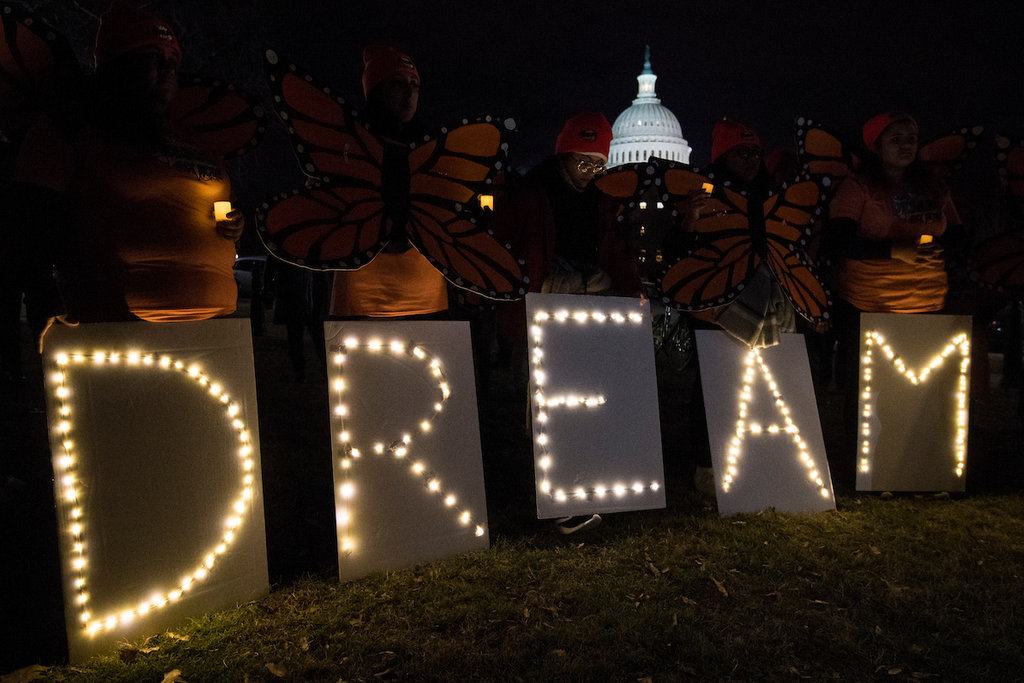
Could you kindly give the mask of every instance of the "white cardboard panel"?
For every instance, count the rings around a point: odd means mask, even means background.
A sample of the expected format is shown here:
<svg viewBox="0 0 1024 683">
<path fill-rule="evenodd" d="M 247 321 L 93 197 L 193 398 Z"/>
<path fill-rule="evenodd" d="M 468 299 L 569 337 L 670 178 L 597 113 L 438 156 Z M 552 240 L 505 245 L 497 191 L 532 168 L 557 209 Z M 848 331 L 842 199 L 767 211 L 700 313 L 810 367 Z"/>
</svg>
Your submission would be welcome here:
<svg viewBox="0 0 1024 683">
<path fill-rule="evenodd" d="M 526 299 L 528 335 L 530 342 L 530 381 L 538 518 L 659 508 L 665 505 L 659 418 L 650 311 L 647 302 L 632 298 L 529 293 Z M 589 400 L 591 405 L 574 405 L 576 399 Z"/>
<path fill-rule="evenodd" d="M 803 335 L 783 334 L 779 345 L 755 352 L 718 330 L 696 330 L 696 336 L 719 512 L 724 516 L 773 508 L 779 511 L 801 513 L 835 509 L 835 502 Z"/>
<path fill-rule="evenodd" d="M 969 351 L 972 318 L 968 316 L 889 314 L 861 314 L 861 351 L 857 478 L 856 489 L 867 491 L 964 491 L 969 403 Z M 886 343 L 893 356 L 886 353 Z"/>
<path fill-rule="evenodd" d="M 253 358 L 248 319 L 223 319 L 190 323 L 115 323 L 57 327 L 47 334 L 45 356 L 47 404 L 53 454 L 70 659 L 73 664 L 114 646 L 117 641 L 153 634 L 203 614 L 261 596 L 269 592 Z"/>
<path fill-rule="evenodd" d="M 332 321 L 325 326 L 331 416 L 340 578 L 347 581 L 377 571 L 393 570 L 488 547 L 486 507 L 469 324 L 464 322 L 410 321 Z"/>
</svg>

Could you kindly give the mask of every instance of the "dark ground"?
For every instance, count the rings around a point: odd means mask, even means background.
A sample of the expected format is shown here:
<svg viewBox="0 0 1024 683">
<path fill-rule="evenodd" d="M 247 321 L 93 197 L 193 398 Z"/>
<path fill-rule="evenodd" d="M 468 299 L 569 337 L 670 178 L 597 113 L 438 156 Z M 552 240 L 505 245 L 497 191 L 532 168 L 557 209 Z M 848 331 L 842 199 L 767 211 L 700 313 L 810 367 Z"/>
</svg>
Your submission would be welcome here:
<svg viewBox="0 0 1024 683">
<path fill-rule="evenodd" d="M 0 644 L 0 674 L 35 663 L 57 664 L 66 658 L 52 481 L 39 360 L 25 344 L 25 382 L 5 383 L 0 388 L 0 406 L 4 422 L 0 469 Z M 297 381 L 290 365 L 283 327 L 267 323 L 254 338 L 270 579 L 275 588 L 303 576 L 336 577 L 335 525 L 326 384 L 310 338 L 306 338 L 307 381 Z M 536 519 L 532 491 L 533 464 L 524 400 L 516 400 L 507 363 L 497 362 L 478 366 L 480 422 L 490 534 L 492 538 L 552 533 L 549 525 Z M 973 395 L 966 493 L 1016 493 L 1024 489 L 1024 429 L 1018 416 L 1018 389 L 1002 386 L 996 374 L 988 396 Z M 685 457 L 687 436 L 685 420 L 672 420 L 664 427 L 667 506 L 672 510 L 693 505 L 692 460 Z M 833 452 L 840 422 L 839 394 L 819 390 L 819 409 L 828 450 Z M 672 380 L 682 388 L 692 383 L 693 365 Z M 687 411 L 685 404 L 668 405 L 669 411 Z M 840 495 L 853 493 L 837 481 L 836 490 Z M 993 367 L 998 371 L 1000 358 L 994 357 Z"/>
</svg>

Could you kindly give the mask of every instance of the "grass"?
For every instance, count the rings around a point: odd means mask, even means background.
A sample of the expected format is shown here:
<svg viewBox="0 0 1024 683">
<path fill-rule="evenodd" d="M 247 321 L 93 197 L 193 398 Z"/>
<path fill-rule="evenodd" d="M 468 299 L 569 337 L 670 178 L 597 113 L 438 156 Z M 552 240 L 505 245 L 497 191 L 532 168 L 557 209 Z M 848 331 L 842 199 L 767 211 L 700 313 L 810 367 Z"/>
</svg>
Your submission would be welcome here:
<svg viewBox="0 0 1024 683">
<path fill-rule="evenodd" d="M 758 680 L 1023 680 L 1024 656 L 1020 642 L 1024 618 L 1024 498 L 1014 494 L 943 500 L 902 496 L 888 502 L 872 496 L 840 497 L 838 511 L 802 517 L 768 512 L 724 518 L 693 496 L 671 510 L 615 515 L 591 534 L 566 537 L 545 533 L 496 538 L 489 550 L 403 571 L 376 574 L 354 582 L 307 578 L 277 587 L 267 598 L 195 620 L 175 631 L 130 644 L 80 667 L 53 667 L 43 675 L 49 681 L 162 681 L 175 670 L 183 681 L 570 680 L 593 681 Z"/>
</svg>

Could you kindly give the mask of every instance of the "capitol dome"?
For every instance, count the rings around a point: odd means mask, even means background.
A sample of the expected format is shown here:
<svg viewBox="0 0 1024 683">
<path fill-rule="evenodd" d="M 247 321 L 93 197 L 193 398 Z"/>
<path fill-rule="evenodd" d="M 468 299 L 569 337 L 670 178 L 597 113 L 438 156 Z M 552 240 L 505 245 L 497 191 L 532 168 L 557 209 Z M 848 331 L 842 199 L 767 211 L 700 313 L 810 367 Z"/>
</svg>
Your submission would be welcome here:
<svg viewBox="0 0 1024 683">
<path fill-rule="evenodd" d="M 637 77 L 638 93 L 632 104 L 617 117 L 612 128 L 613 136 L 610 147 L 608 167 L 637 162 L 645 161 L 651 156 L 678 162 L 689 163 L 691 148 L 683 135 L 677 118 L 669 109 L 663 106 L 655 91 L 656 76 L 651 70 L 649 45 L 645 51 L 645 61 L 642 73 Z"/>
</svg>

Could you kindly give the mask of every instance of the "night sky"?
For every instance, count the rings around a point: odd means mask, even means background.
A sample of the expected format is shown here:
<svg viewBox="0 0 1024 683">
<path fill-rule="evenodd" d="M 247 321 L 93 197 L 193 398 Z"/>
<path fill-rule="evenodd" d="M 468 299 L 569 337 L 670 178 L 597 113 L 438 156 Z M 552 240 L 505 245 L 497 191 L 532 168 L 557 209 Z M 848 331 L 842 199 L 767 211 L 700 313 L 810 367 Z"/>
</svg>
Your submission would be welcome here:
<svg viewBox="0 0 1024 683">
<path fill-rule="evenodd" d="M 645 45 L 651 46 L 658 96 L 678 116 L 697 165 L 709 163 L 710 125 L 723 115 L 744 121 L 758 130 L 767 147 L 792 144 L 794 116 L 806 114 L 856 141 L 862 121 L 883 109 L 904 108 L 919 117 L 923 139 L 963 124 L 985 124 L 989 134 L 977 157 L 991 159 L 991 134 L 996 131 L 1024 136 L 1024 2 L 928 2 L 638 2 L 440 2 L 257 0 L 158 0 L 149 4 L 178 27 L 186 51 L 185 68 L 231 79 L 269 99 L 262 74 L 262 48 L 271 47 L 333 87 L 357 106 L 361 104 L 361 49 L 368 41 L 385 40 L 408 52 L 417 64 L 423 81 L 419 111 L 430 128 L 482 113 L 512 115 L 521 129 L 512 146 L 512 165 L 528 169 L 550 151 L 561 123 L 568 116 L 590 108 L 601 111 L 612 121 L 634 98 Z M 39 0 L 32 2 L 84 51 L 106 0 Z M 261 167 L 290 163 L 273 145 L 259 154 Z"/>
</svg>

